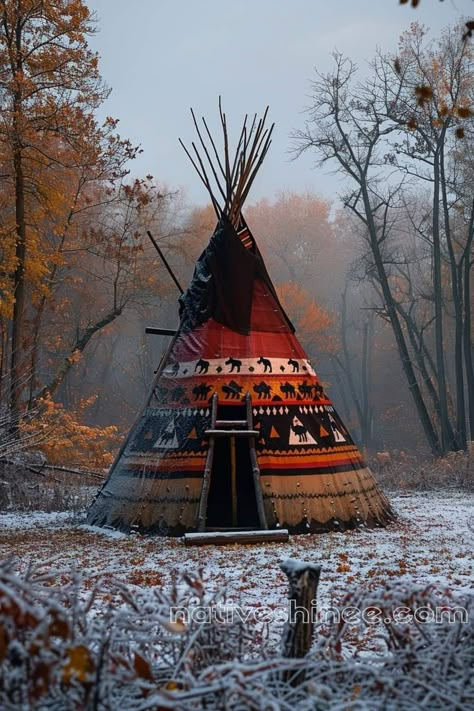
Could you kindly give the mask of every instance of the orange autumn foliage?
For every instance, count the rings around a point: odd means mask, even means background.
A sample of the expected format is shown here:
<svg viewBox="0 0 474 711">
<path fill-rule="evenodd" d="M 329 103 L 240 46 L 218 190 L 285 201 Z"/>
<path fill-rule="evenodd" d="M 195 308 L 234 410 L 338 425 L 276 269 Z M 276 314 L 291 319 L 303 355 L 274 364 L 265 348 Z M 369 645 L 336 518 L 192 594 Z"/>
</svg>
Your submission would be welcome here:
<svg viewBox="0 0 474 711">
<path fill-rule="evenodd" d="M 311 297 L 307 291 L 294 282 L 286 282 L 277 287 L 278 294 L 284 308 L 296 328 L 299 338 L 308 350 L 317 354 L 331 354 L 338 351 L 338 342 L 331 330 L 335 322 L 335 315 L 318 305 Z"/>
<path fill-rule="evenodd" d="M 109 467 L 113 459 L 113 450 L 119 445 L 120 437 L 116 426 L 98 427 L 85 424 L 85 419 L 88 409 L 95 401 L 95 396 L 82 400 L 74 411 L 66 410 L 61 403 L 55 402 L 49 398 L 43 399 L 41 416 L 28 423 L 24 423 L 22 427 L 22 434 L 26 437 L 33 435 L 39 443 L 37 448 L 45 454 L 48 463 L 67 466 L 71 466 L 95 470 L 101 470 Z"/>
</svg>

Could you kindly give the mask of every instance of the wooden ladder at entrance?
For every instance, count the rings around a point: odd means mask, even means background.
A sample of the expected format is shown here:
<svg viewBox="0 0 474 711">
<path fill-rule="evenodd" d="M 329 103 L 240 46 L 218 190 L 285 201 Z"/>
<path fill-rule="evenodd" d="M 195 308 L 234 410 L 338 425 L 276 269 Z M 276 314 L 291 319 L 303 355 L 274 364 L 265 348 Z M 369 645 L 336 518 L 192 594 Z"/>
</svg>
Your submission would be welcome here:
<svg viewBox="0 0 474 711">
<path fill-rule="evenodd" d="M 204 532 L 206 528 L 206 521 L 207 507 L 212 471 L 216 438 L 223 437 L 230 439 L 231 469 L 232 521 L 232 527 L 237 528 L 237 481 L 235 441 L 237 437 L 248 439 L 250 457 L 260 528 L 264 530 L 268 529 L 264 508 L 260 477 L 260 471 L 256 452 L 255 441 L 259 433 L 253 427 L 253 418 L 250 392 L 245 395 L 246 419 L 242 420 L 218 420 L 218 397 L 216 392 L 212 397 L 211 414 L 211 427 L 204 432 L 209 439 L 209 445 L 203 479 L 203 483 L 199 505 L 197 532 Z"/>
</svg>

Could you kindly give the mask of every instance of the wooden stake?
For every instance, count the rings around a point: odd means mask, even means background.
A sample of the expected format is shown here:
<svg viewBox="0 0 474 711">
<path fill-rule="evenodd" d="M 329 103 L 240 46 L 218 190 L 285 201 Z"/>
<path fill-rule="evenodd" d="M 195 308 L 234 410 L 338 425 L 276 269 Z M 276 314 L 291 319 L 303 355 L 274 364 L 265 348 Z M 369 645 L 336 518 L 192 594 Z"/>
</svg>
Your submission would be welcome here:
<svg viewBox="0 0 474 711">
<path fill-rule="evenodd" d="M 289 583 L 289 617 L 283 635 L 283 656 L 293 658 L 300 658 L 305 656 L 310 650 L 312 642 L 315 619 L 317 589 L 319 582 L 321 570 L 321 566 L 291 559 L 286 559 L 280 566 L 287 576 Z"/>
</svg>

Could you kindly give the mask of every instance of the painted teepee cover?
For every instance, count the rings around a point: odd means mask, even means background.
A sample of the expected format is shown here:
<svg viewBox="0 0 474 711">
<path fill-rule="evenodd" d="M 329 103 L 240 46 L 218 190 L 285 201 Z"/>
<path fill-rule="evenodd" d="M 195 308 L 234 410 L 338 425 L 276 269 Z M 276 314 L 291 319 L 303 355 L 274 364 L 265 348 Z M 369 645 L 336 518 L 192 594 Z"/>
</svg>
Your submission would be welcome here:
<svg viewBox="0 0 474 711">
<path fill-rule="evenodd" d="M 239 212 L 232 225 L 228 209 L 218 211 L 219 222 L 208 246 L 198 260 L 190 286 L 180 300 L 180 327 L 160 367 L 148 399 L 88 515 L 89 523 L 170 535 L 196 530 L 209 442 L 212 396 L 217 393 L 219 408 L 239 412 L 248 392 L 251 396 L 253 427 L 258 433 L 256 448 L 265 516 L 269 527 L 285 526 L 292 532 L 339 530 L 361 526 L 384 526 L 394 515 L 329 398 L 295 334 L 293 326 L 281 306 L 254 239 Z M 216 466 L 211 477 L 225 476 Z"/>
</svg>

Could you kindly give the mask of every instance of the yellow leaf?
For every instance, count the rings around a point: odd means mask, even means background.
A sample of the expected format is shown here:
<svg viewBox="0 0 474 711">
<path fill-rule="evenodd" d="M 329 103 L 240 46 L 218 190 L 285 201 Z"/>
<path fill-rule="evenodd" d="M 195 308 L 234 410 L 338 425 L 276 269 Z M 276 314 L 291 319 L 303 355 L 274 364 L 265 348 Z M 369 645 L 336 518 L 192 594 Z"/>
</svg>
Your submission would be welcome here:
<svg viewBox="0 0 474 711">
<path fill-rule="evenodd" d="M 83 684 L 90 681 L 90 675 L 94 672 L 95 666 L 89 650 L 83 644 L 78 646 L 69 648 L 67 652 L 67 661 L 63 668 L 62 677 L 63 683 L 69 684 L 74 680 Z"/>
</svg>

